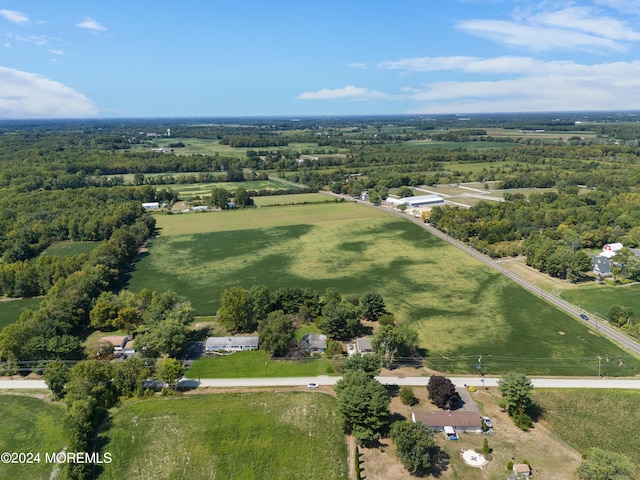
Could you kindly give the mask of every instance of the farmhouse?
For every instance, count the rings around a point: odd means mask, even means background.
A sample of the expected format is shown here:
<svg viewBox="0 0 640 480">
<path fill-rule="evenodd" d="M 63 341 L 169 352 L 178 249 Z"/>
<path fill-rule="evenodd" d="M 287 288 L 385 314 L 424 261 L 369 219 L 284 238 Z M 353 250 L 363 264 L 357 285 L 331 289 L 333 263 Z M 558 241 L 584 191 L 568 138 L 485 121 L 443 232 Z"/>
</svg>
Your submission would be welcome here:
<svg viewBox="0 0 640 480">
<path fill-rule="evenodd" d="M 412 412 L 412 420 L 414 423 L 421 422 L 431 429 L 439 431 L 445 431 L 445 427 L 452 427 L 457 431 L 482 434 L 482 423 L 480 418 L 476 412 L 462 411 L 432 411 L 430 412 Z"/>
<path fill-rule="evenodd" d="M 105 336 L 100 338 L 99 342 L 111 344 L 114 348 L 114 353 L 118 353 L 122 352 L 128 342 L 132 340 L 130 336 Z"/>
<path fill-rule="evenodd" d="M 157 210 L 161 207 L 160 206 L 159 202 L 144 202 L 146 203 L 142 203 L 142 207 L 146 210 L 152 211 L 153 210 Z"/>
<path fill-rule="evenodd" d="M 310 353 L 321 353 L 325 351 L 327 347 L 327 336 L 323 334 L 307 334 L 302 337 L 301 345 L 304 349 Z"/>
<path fill-rule="evenodd" d="M 444 200 L 440 196 L 433 194 L 428 195 L 416 196 L 400 198 L 387 197 L 386 202 L 392 205 L 397 206 L 404 204 L 410 207 L 420 207 L 441 205 L 444 204 Z"/>
<path fill-rule="evenodd" d="M 206 352 L 216 352 L 220 351 L 229 352 L 245 351 L 250 350 L 257 350 L 259 345 L 259 337 L 255 336 L 229 336 L 225 337 L 208 337 L 206 343 Z"/>
<path fill-rule="evenodd" d="M 610 258 L 602 256 L 595 256 L 594 258 L 593 273 L 602 277 L 612 276 L 611 262 Z"/>
<path fill-rule="evenodd" d="M 356 338 L 356 347 L 358 352 L 362 354 L 370 353 L 374 351 L 373 350 L 371 342 L 369 338 L 367 337 Z"/>
</svg>

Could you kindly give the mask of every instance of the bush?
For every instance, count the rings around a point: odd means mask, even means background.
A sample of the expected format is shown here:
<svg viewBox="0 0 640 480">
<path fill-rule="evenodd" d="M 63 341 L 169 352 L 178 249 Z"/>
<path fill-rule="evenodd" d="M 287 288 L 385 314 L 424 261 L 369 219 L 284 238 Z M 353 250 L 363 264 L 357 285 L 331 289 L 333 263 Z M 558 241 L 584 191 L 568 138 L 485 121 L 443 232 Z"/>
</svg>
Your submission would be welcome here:
<svg viewBox="0 0 640 480">
<path fill-rule="evenodd" d="M 418 403 L 418 399 L 415 396 L 411 387 L 407 386 L 400 387 L 399 395 L 400 399 L 404 405 L 412 406 Z"/>
<path fill-rule="evenodd" d="M 522 430 L 525 431 L 533 427 L 533 423 L 531 417 L 525 413 L 515 413 L 511 417 L 515 425 Z"/>
<path fill-rule="evenodd" d="M 510 461 L 506 464 L 506 469 L 510 471 L 514 470 L 513 469 L 513 463 L 514 462 Z"/>
</svg>

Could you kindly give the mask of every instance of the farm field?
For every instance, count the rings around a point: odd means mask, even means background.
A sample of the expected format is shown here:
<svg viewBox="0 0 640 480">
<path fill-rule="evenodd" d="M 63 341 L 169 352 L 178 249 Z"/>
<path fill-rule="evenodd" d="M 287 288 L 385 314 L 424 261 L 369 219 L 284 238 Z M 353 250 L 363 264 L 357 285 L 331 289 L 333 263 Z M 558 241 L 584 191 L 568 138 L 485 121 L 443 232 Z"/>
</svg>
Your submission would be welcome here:
<svg viewBox="0 0 640 480">
<path fill-rule="evenodd" d="M 454 150 L 458 149 L 473 150 L 485 150 L 503 148 L 513 148 L 518 146 L 518 144 L 511 142 L 489 141 L 478 141 L 458 142 L 436 141 L 414 140 L 410 140 L 401 143 L 400 146 L 405 147 L 423 149 L 437 149 Z M 389 144 L 389 146 L 394 146 L 394 144 Z"/>
<path fill-rule="evenodd" d="M 246 288 L 262 283 L 273 289 L 284 287 L 309 287 L 321 293 L 332 287 L 344 295 L 377 291 L 384 297 L 388 308 L 399 321 L 417 329 L 421 346 L 428 356 L 427 365 L 436 370 L 460 373 L 474 371 L 482 354 L 482 373 L 497 374 L 510 370 L 526 370 L 529 374 L 572 375 L 597 375 L 597 355 L 621 358 L 604 366 L 603 375 L 630 375 L 638 372 L 639 363 L 606 339 L 595 334 L 576 319 L 558 310 L 457 249 L 430 235 L 417 225 L 379 210 L 350 203 L 309 205 L 190 215 L 158 216 L 159 237 L 151 242 L 148 253 L 137 262 L 128 284 L 129 289 L 174 290 L 190 299 L 198 315 L 212 315 L 218 310 L 220 291 L 236 284 Z"/>
<path fill-rule="evenodd" d="M 640 392 L 633 390 L 586 389 L 557 390 L 553 389 L 533 389 L 532 394 L 532 402 L 541 409 L 541 423 L 546 426 L 564 441 L 581 452 L 591 447 L 599 447 L 603 449 L 622 453 L 636 460 L 640 455 L 640 445 L 636 440 L 640 434 Z"/>
<path fill-rule="evenodd" d="M 82 254 L 89 254 L 103 242 L 59 242 L 48 247 L 42 254 L 48 256 L 72 256 Z"/>
<path fill-rule="evenodd" d="M 198 195 L 210 196 L 212 188 L 223 188 L 233 193 L 237 188 L 241 187 L 247 190 L 266 190 L 293 189 L 299 187 L 277 180 L 265 180 L 261 181 L 229 182 L 200 183 L 192 184 L 174 184 L 166 186 L 179 193 L 181 199 L 188 200 Z"/>
<path fill-rule="evenodd" d="M 632 308 L 634 312 L 640 312 L 640 284 L 620 286 L 593 284 L 562 292 L 562 297 L 575 304 L 580 305 L 590 311 L 599 313 L 601 316 L 606 317 L 611 306 L 616 305 L 620 305 Z"/>
<path fill-rule="evenodd" d="M 241 352 L 226 356 L 215 356 L 194 361 L 186 374 L 187 378 L 195 379 L 200 378 L 253 378 L 276 377 L 294 377 L 328 375 L 335 374 L 335 370 L 326 357 L 307 358 L 299 361 L 293 361 L 272 359 L 266 352 L 259 351 Z"/>
<path fill-rule="evenodd" d="M 97 478 L 101 480 L 126 478 L 132 480 L 148 479 L 151 471 L 153 478 L 226 479 L 231 480 L 296 479 L 348 479 L 347 445 L 333 412 L 336 404 L 334 397 L 318 392 L 291 392 L 287 393 L 257 393 L 198 395 L 152 399 L 125 405 L 115 413 L 107 429 L 101 433 L 102 451 L 111 451 L 113 462 L 105 466 Z"/>
<path fill-rule="evenodd" d="M 7 479 L 51 479 L 55 464 L 46 463 L 45 453 L 56 453 L 62 451 L 65 443 L 61 418 L 64 414 L 64 409 L 62 405 L 51 404 L 37 398 L 15 395 L 0 395 L 0 432 L 0 452 L 40 452 L 40 463 L 22 464 L 0 463 L 0 478 Z"/>
<path fill-rule="evenodd" d="M 170 149 L 169 144 L 174 144 L 180 142 L 185 144 L 185 148 L 174 148 L 172 153 L 176 155 L 192 155 L 196 154 L 205 155 L 213 155 L 217 154 L 225 156 L 240 158 L 246 157 L 247 148 L 236 148 L 225 145 L 221 145 L 218 140 L 208 139 L 170 137 L 172 138 L 156 138 L 152 140 L 154 147 L 147 144 L 135 147 L 136 149 L 151 150 L 152 148 L 161 148 Z"/>
<path fill-rule="evenodd" d="M 330 203 L 335 202 L 335 198 L 325 194 L 319 193 L 307 193 L 305 194 L 273 195 L 269 196 L 252 197 L 256 206 L 259 207 L 267 207 L 281 205 L 310 204 L 308 203 Z"/>
</svg>

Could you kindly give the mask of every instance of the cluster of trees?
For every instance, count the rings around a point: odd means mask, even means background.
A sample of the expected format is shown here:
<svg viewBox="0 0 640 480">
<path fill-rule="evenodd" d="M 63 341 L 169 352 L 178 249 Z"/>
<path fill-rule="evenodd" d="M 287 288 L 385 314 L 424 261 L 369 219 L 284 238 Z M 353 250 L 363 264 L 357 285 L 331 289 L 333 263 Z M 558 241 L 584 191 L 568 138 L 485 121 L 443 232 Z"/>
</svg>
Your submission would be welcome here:
<svg viewBox="0 0 640 480">
<path fill-rule="evenodd" d="M 247 190 L 241 187 L 236 188 L 233 194 L 224 188 L 222 187 L 216 187 L 211 190 L 210 202 L 213 207 L 223 209 L 229 208 L 230 199 L 233 195 L 233 202 L 236 208 L 244 208 L 254 206 L 254 202 Z"/>
<path fill-rule="evenodd" d="M 468 209 L 447 206 L 434 208 L 431 213 L 430 221 L 433 226 L 460 240 L 468 242 L 480 250 L 492 256 L 516 255 L 522 253 L 526 256 L 528 264 L 555 277 L 576 280 L 585 272 L 590 270 L 593 263 L 588 253 L 591 249 L 599 249 L 606 243 L 621 242 L 630 247 L 640 246 L 640 193 L 619 193 L 599 190 L 580 195 L 577 189 L 568 189 L 559 192 L 533 193 L 526 198 L 519 193 L 504 197 L 509 201 L 502 203 L 492 203 L 482 202 Z M 625 268 L 620 268 L 620 273 L 632 279 L 640 276 L 640 261 L 630 252 L 623 256 Z"/>
<path fill-rule="evenodd" d="M 4 328 L 0 333 L 0 361 L 14 362 L 47 360 L 56 358 L 65 359 L 78 359 L 84 356 L 83 348 L 80 337 L 89 325 L 89 315 L 96 299 L 102 292 L 114 288 L 119 282 L 126 268 L 135 257 L 139 247 L 152 232 L 155 226 L 155 219 L 145 214 L 137 219 L 135 223 L 123 226 L 114 231 L 110 238 L 92 251 L 87 260 L 80 269 L 67 276 L 60 278 L 47 292 L 36 311 L 24 310 L 17 321 Z"/>
<path fill-rule="evenodd" d="M 498 381 L 498 388 L 502 396 L 499 405 L 501 408 L 506 409 L 516 426 L 525 431 L 532 427 L 533 423 L 528 411 L 531 404 L 530 393 L 533 387 L 531 381 L 525 374 L 513 372 L 509 372 Z"/>
</svg>

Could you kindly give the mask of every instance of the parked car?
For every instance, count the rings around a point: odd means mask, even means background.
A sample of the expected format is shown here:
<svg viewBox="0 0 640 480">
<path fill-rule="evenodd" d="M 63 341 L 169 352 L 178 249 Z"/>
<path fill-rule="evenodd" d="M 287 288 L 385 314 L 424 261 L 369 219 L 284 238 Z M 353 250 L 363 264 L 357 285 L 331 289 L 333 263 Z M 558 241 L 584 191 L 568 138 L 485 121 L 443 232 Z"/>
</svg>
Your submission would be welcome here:
<svg viewBox="0 0 640 480">
<path fill-rule="evenodd" d="M 586 314 L 582 313 L 580 314 L 580 318 L 586 321 L 590 320 L 589 319 L 589 318 Z"/>
<path fill-rule="evenodd" d="M 318 388 L 318 384 L 316 383 L 308 383 L 307 387 L 313 389 L 314 389 Z"/>
<path fill-rule="evenodd" d="M 491 429 L 493 426 L 491 421 L 489 417 L 487 416 L 483 416 L 482 419 L 487 428 Z"/>
</svg>

